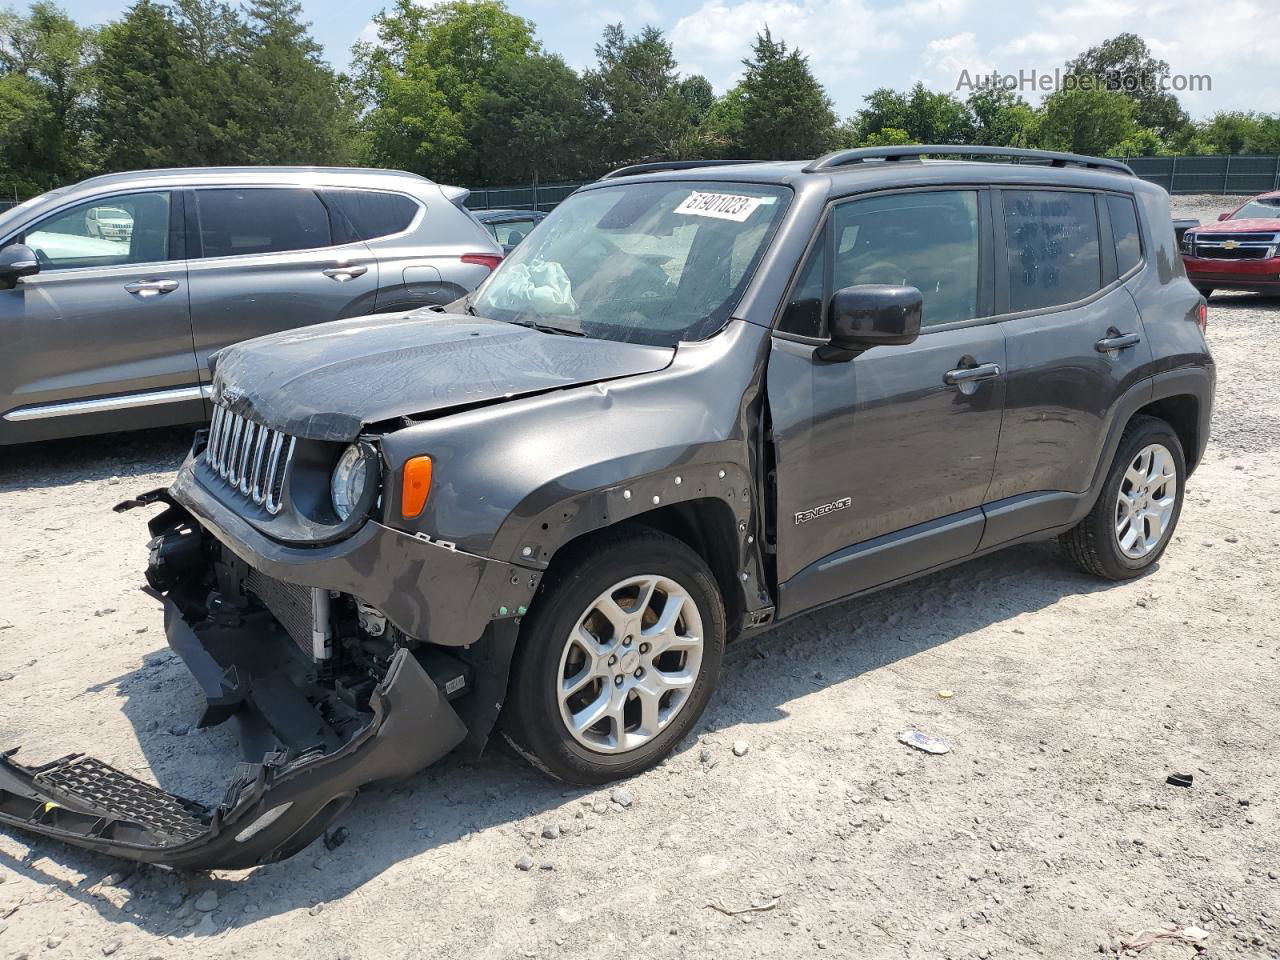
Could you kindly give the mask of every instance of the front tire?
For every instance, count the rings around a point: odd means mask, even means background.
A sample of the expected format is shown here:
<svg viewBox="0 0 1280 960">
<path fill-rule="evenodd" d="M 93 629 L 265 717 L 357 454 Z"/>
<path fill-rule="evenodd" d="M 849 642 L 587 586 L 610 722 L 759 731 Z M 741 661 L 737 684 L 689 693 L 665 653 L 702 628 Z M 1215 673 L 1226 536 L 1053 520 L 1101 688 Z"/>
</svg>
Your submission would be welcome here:
<svg viewBox="0 0 1280 960">
<path fill-rule="evenodd" d="M 597 784 L 634 775 L 661 762 L 694 727 L 715 689 L 727 634 L 725 610 L 714 576 L 700 556 L 680 540 L 649 528 L 634 527 L 607 534 L 568 555 L 547 577 L 521 629 L 503 725 L 504 735 L 524 757 L 552 776 L 574 783 Z"/>
<path fill-rule="evenodd" d="M 1158 561 L 1171 539 L 1182 509 L 1186 469 L 1183 447 L 1175 431 L 1163 420 L 1146 416 L 1135 416 L 1126 427 L 1102 490 L 1091 512 L 1074 528 L 1058 538 L 1066 555 L 1081 571 L 1112 580 L 1126 580 L 1140 575 Z"/>
</svg>

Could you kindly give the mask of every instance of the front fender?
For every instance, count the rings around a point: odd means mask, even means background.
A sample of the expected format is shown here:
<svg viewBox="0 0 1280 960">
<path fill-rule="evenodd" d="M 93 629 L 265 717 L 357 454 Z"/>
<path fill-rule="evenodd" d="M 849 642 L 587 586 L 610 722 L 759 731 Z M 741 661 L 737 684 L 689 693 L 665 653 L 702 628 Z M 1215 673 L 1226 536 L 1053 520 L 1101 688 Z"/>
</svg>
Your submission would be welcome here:
<svg viewBox="0 0 1280 960">
<path fill-rule="evenodd" d="M 545 568 L 564 545 L 583 535 L 673 504 L 712 499 L 730 513 L 740 548 L 735 576 L 746 574 L 753 594 L 764 588 L 760 561 L 754 558 L 764 524 L 760 412 L 761 382 L 768 331 L 744 321 L 734 321 L 708 341 L 681 345 L 671 365 L 663 371 L 465 411 L 409 426 L 382 437 L 383 453 L 391 467 L 386 502 L 397 503 L 396 465 L 423 453 L 434 458 L 433 485 L 422 518 L 408 522 L 388 518 L 384 521 L 474 554 L 528 567 Z"/>
</svg>

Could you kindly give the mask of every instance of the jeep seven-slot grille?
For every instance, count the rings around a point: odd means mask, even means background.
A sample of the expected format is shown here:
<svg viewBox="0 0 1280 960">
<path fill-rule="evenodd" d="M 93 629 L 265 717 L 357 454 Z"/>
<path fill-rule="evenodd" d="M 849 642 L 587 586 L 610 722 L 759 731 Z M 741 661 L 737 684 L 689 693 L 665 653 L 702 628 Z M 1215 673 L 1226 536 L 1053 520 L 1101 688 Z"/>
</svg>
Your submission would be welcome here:
<svg viewBox="0 0 1280 960">
<path fill-rule="evenodd" d="M 210 425 L 206 457 L 208 468 L 223 479 L 234 490 L 273 515 L 280 513 L 286 477 L 297 439 L 280 431 L 268 428 L 238 415 L 220 405 L 216 405 Z"/>
</svg>

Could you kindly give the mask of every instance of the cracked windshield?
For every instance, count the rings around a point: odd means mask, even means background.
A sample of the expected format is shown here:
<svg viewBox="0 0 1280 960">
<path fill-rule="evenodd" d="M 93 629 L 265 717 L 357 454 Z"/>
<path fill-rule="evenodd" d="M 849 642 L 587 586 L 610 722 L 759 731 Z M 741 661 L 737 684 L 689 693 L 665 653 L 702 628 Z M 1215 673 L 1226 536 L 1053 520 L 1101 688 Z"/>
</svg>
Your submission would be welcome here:
<svg viewBox="0 0 1280 960">
<path fill-rule="evenodd" d="M 777 227 L 791 194 L 787 188 L 743 183 L 668 181 L 593 189 L 574 195 L 560 205 L 483 286 L 470 305 L 476 315 L 538 327 L 549 332 L 657 345 L 702 339 L 718 331 L 729 318 L 754 268 Z"/>
</svg>

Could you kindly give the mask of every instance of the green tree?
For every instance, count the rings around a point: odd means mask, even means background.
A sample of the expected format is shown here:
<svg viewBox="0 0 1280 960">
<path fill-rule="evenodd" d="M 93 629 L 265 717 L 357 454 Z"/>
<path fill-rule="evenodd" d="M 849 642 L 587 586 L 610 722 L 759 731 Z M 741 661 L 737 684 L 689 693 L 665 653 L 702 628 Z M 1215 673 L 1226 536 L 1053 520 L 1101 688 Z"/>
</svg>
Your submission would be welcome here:
<svg viewBox="0 0 1280 960">
<path fill-rule="evenodd" d="M 251 133 L 236 116 L 242 86 L 245 80 L 243 67 L 248 40 L 246 26 L 236 10 L 217 0 L 175 0 L 170 10 L 181 51 L 169 60 L 167 75 L 163 79 L 168 92 L 156 102 L 145 136 L 140 138 L 148 167 L 237 164 L 245 162 Z"/>
<path fill-rule="evenodd" d="M 1148 128 L 1138 128 L 1125 139 L 1111 152 L 1124 157 L 1151 156 L 1165 155 L 1169 152 L 1164 141 L 1155 130 Z"/>
<path fill-rule="evenodd" d="M 0 13 L 0 118 L 6 124 L 0 133 L 6 171 L 22 192 L 43 189 L 77 179 L 93 167 L 94 155 L 91 127 L 93 32 L 79 27 L 52 3 L 36 2 L 25 17 L 12 10 Z"/>
<path fill-rule="evenodd" d="M 900 92 L 887 88 L 876 89 L 864 98 L 865 107 L 857 115 L 859 141 L 863 142 L 887 128 L 905 131 L 915 143 L 961 144 L 974 142 L 975 131 L 973 118 L 965 105 L 950 94 L 930 92 L 922 83 L 916 83 L 908 92 Z"/>
<path fill-rule="evenodd" d="M 743 61 L 745 72 L 740 85 L 742 104 L 742 128 L 736 145 L 745 156 L 763 159 L 793 159 L 814 157 L 830 149 L 834 145 L 837 121 L 828 96 L 809 68 L 808 59 L 797 50 L 789 51 L 784 41 L 775 41 L 767 27 L 755 39 L 751 56 Z"/>
<path fill-rule="evenodd" d="M 882 127 L 881 129 L 867 135 L 858 145 L 865 147 L 894 146 L 918 144 L 917 140 L 913 139 L 907 131 L 894 127 Z"/>
<path fill-rule="evenodd" d="M 699 130 L 705 146 L 705 157 L 712 158 L 745 157 L 742 146 L 744 123 L 744 93 L 740 84 L 729 90 L 725 95 L 715 100 L 702 121 Z"/>
<path fill-rule="evenodd" d="M 1089 75 L 1100 81 L 1106 89 L 1124 93 L 1136 106 L 1134 119 L 1140 127 L 1152 128 L 1163 138 L 1188 125 L 1189 119 L 1175 95 L 1164 88 L 1171 74 L 1169 63 L 1154 56 L 1143 39 L 1132 33 L 1121 33 L 1097 46 L 1088 49 L 1066 64 L 1066 73 L 1077 76 Z"/>
<path fill-rule="evenodd" d="M 635 36 L 628 36 L 620 23 L 605 27 L 602 41 L 596 47 L 597 65 L 583 75 L 589 106 L 599 125 L 602 163 L 608 166 L 668 157 L 674 152 L 688 152 L 695 129 L 696 99 L 683 95 L 674 52 L 660 29 L 648 26 Z"/>
<path fill-rule="evenodd" d="M 343 94 L 336 75 L 323 60 L 321 47 L 309 34 L 307 25 L 301 21 L 301 4 L 292 0 L 250 0 L 246 10 L 248 20 L 245 57 L 241 69 L 242 81 L 233 105 L 235 121 L 244 131 L 245 163 L 336 163 L 348 158 L 355 118 L 353 105 Z"/>
<path fill-rule="evenodd" d="M 1051 149 L 1066 150 L 1089 155 L 1107 155 L 1118 151 L 1123 142 L 1137 134 L 1139 128 L 1134 118 L 1136 110 L 1133 101 L 1122 93 L 1097 87 L 1070 87 L 1054 92 L 1045 99 L 1040 129 L 1042 145 Z"/>
<path fill-rule="evenodd" d="M 684 78 L 679 83 L 679 95 L 687 106 L 690 121 L 696 125 L 700 125 L 715 104 L 716 98 L 711 83 L 704 76 L 695 74 Z"/>
<path fill-rule="evenodd" d="M 1204 152 L 1237 154 L 1244 153 L 1280 153 L 1280 115 L 1271 116 L 1252 112 L 1222 111 L 1196 127 L 1195 139 L 1202 145 Z"/>
<path fill-rule="evenodd" d="M 974 91 L 966 100 L 966 106 L 973 119 L 973 143 L 985 145 L 1019 147 L 1031 147 L 1037 143 L 1040 118 L 1035 110 L 1021 97 L 1012 91 L 998 86 L 989 86 Z"/>
<path fill-rule="evenodd" d="M 99 50 L 94 69 L 97 96 L 93 127 L 101 152 L 102 169 L 110 171 L 143 168 L 155 163 L 154 145 L 168 138 L 162 126 L 161 105 L 175 94 L 172 69 L 186 54 L 177 25 L 168 9 L 150 0 L 140 0 L 127 10 L 121 21 L 104 26 L 99 37 Z"/>
<path fill-rule="evenodd" d="M 379 42 L 357 44 L 353 52 L 354 90 L 366 109 L 362 122 L 368 158 L 373 163 L 419 172 L 436 179 L 485 184 L 485 159 L 476 146 L 481 124 L 492 125 L 480 115 L 481 105 L 508 96 L 513 62 L 541 53 L 530 22 L 509 12 L 501 0 L 451 0 L 427 8 L 410 0 L 398 0 L 394 7 L 375 16 Z"/>
<path fill-rule="evenodd" d="M 492 86 L 478 102 L 476 116 L 469 130 L 482 162 L 482 182 L 494 184 L 532 180 L 543 182 L 589 175 L 593 158 L 591 144 L 592 131 L 582 80 L 560 57 L 540 53 L 506 61 L 496 75 Z"/>
</svg>

